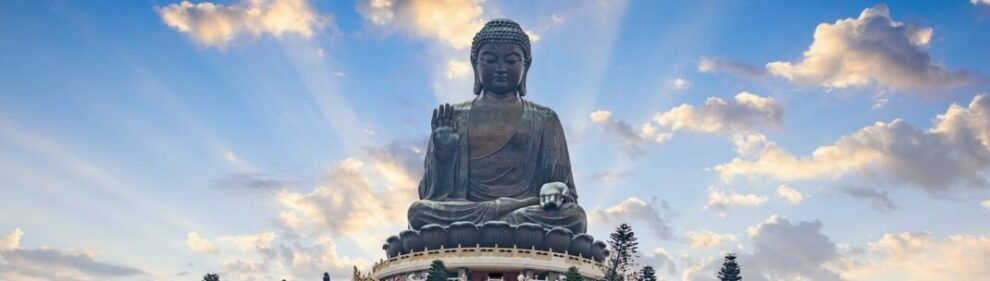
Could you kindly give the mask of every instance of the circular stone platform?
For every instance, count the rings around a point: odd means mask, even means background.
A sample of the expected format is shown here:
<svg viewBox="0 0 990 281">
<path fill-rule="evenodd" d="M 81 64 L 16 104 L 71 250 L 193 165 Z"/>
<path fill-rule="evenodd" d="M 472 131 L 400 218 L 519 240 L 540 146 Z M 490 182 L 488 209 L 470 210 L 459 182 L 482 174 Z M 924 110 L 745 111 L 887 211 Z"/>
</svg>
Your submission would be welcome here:
<svg viewBox="0 0 990 281">
<path fill-rule="evenodd" d="M 411 281 L 425 278 L 425 274 L 434 260 L 442 260 L 450 273 L 451 281 L 487 281 L 491 280 L 510 281 L 537 280 L 561 280 L 565 272 L 571 267 L 576 267 L 586 280 L 604 280 L 604 267 L 602 263 L 591 259 L 549 251 L 530 249 L 488 247 L 469 247 L 445 248 L 407 253 L 399 255 L 380 261 L 373 266 L 370 278 L 381 281 Z"/>
</svg>

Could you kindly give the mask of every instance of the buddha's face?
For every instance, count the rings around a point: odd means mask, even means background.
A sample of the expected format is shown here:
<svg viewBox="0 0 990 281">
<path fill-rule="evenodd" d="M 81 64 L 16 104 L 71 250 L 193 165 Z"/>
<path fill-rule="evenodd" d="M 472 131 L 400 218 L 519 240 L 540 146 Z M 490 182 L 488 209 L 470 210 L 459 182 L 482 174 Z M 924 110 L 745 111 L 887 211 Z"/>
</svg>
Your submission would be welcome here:
<svg viewBox="0 0 990 281">
<path fill-rule="evenodd" d="M 478 52 L 478 60 L 475 65 L 475 71 L 480 81 L 485 92 L 498 95 L 514 94 L 520 85 L 525 69 L 525 64 L 522 48 L 516 44 L 510 43 L 489 43 L 482 46 Z"/>
</svg>

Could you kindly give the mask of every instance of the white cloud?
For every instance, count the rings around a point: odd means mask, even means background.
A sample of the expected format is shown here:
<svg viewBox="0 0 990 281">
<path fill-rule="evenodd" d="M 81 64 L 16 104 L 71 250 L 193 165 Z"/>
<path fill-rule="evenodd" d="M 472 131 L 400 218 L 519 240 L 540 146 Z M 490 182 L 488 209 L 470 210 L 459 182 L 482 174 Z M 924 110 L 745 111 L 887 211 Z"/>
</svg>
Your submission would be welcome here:
<svg viewBox="0 0 990 281">
<path fill-rule="evenodd" d="M 360 5 L 358 10 L 363 14 L 366 19 L 377 25 L 385 25 L 394 20 L 395 15 L 394 8 L 394 4 L 392 0 L 369 0 Z"/>
<path fill-rule="evenodd" d="M 19 248 L 20 243 L 20 239 L 23 235 L 23 231 L 19 228 L 15 228 L 10 234 L 6 235 L 0 235 L 0 251 L 5 251 Z"/>
<path fill-rule="evenodd" d="M 453 79 L 465 77 L 471 75 L 473 70 L 471 64 L 466 60 L 450 59 L 447 64 L 446 77 L 448 79 Z"/>
<path fill-rule="evenodd" d="M 679 105 L 666 112 L 658 113 L 654 116 L 654 121 L 662 127 L 666 127 L 673 131 L 680 130 L 686 130 L 711 133 L 728 133 L 753 130 L 758 127 L 780 127 L 784 111 L 774 99 L 760 96 L 746 92 L 739 92 L 733 100 L 727 101 L 717 97 L 711 97 L 706 100 L 704 105 L 696 107 L 688 104 Z"/>
<path fill-rule="evenodd" d="M 276 239 L 277 235 L 273 232 L 262 232 L 256 234 L 246 235 L 224 236 L 219 237 L 215 240 L 221 243 L 231 244 L 242 251 L 261 250 L 270 249 L 273 241 Z"/>
<path fill-rule="evenodd" d="M 716 257 L 708 257 L 696 262 L 690 259 L 686 259 L 682 264 L 691 264 L 685 267 L 682 276 L 682 281 L 718 281 L 716 273 L 719 269 L 719 265 L 716 261 Z"/>
<path fill-rule="evenodd" d="M 383 36 L 390 36 L 394 34 L 423 39 L 428 42 L 426 50 L 430 55 L 439 59 L 431 60 L 429 68 L 433 93 L 438 103 L 451 103 L 460 102 L 465 96 L 465 89 L 471 89 L 474 79 L 453 79 L 457 77 L 471 77 L 471 68 L 460 64 L 452 66 L 450 60 L 464 61 L 474 36 L 485 24 L 485 2 L 478 0 L 447 0 L 425 1 L 390 0 L 359 0 L 356 9 L 370 25 L 371 31 L 379 33 Z"/>
<path fill-rule="evenodd" d="M 764 146 L 769 142 L 765 135 L 759 134 L 734 134 L 730 139 L 735 147 L 735 151 L 740 154 L 745 155 L 751 154 L 756 152 Z"/>
<path fill-rule="evenodd" d="M 703 73 L 707 72 L 711 72 L 715 70 L 716 66 L 714 61 L 709 59 L 702 59 L 699 63 L 699 64 L 697 68 L 698 71 Z"/>
<path fill-rule="evenodd" d="M 936 89 L 964 83 L 970 79 L 965 71 L 949 71 L 932 60 L 928 49 L 934 29 L 906 24 L 893 20 L 886 5 L 880 4 L 866 9 L 856 19 L 850 18 L 838 20 L 833 24 L 823 23 L 818 25 L 814 34 L 814 40 L 801 61 L 796 63 L 776 61 L 767 64 L 767 69 L 771 74 L 782 77 L 799 84 L 824 86 L 838 88 L 867 85 L 873 82 L 882 87 Z"/>
<path fill-rule="evenodd" d="M 270 231 L 263 231 L 252 234 L 247 234 L 223 236 L 217 237 L 211 241 L 204 238 L 196 237 L 224 250 L 227 255 L 220 256 L 215 261 L 222 269 L 221 275 L 241 280 L 277 280 L 285 278 L 303 280 L 311 276 L 316 272 L 328 271 L 336 279 L 340 278 L 344 279 L 350 276 L 352 267 L 366 268 L 371 265 L 367 260 L 347 257 L 339 255 L 336 244 L 332 238 L 326 235 L 308 236 L 307 234 L 290 232 L 286 235 L 279 235 Z"/>
<path fill-rule="evenodd" d="M 990 5 L 990 0 L 970 0 L 970 3 L 974 5 L 979 5 L 981 4 L 986 5 Z"/>
<path fill-rule="evenodd" d="M 616 205 L 603 209 L 598 209 L 591 213 L 590 219 L 610 225 L 617 225 L 621 223 L 628 223 L 637 220 L 645 222 L 656 236 L 661 239 L 669 239 L 671 236 L 671 229 L 667 224 L 666 220 L 661 217 L 655 201 L 648 203 L 636 197 L 631 197 Z"/>
<path fill-rule="evenodd" d="M 848 263 L 842 273 L 843 277 L 852 280 L 905 280 L 910 281 L 933 280 L 983 280 L 990 274 L 990 254 L 990 237 L 969 235 L 953 235 L 941 240 L 936 239 L 929 232 L 903 232 L 905 233 L 886 234 L 879 240 L 869 243 L 869 255 L 864 259 Z"/>
<path fill-rule="evenodd" d="M 942 115 L 937 116 L 934 127 L 928 130 L 921 130 L 899 119 L 889 123 L 880 122 L 843 137 L 831 145 L 816 148 L 809 157 L 798 157 L 763 137 L 752 138 L 750 142 L 737 142 L 737 151 L 740 155 L 728 163 L 715 166 L 714 170 L 725 180 L 740 176 L 760 176 L 785 181 L 825 178 L 837 178 L 852 174 L 868 177 L 876 177 L 920 188 L 931 193 L 942 193 L 957 185 L 984 187 L 988 186 L 984 175 L 990 167 L 990 100 L 984 95 L 977 95 L 967 107 L 953 105 Z"/>
<path fill-rule="evenodd" d="M 233 277 L 240 280 L 304 280 L 323 272 L 329 272 L 333 279 L 345 279 L 350 278 L 352 267 L 367 268 L 371 265 L 367 260 L 347 257 L 338 254 L 337 244 L 330 238 L 323 236 L 301 241 L 272 236 L 273 240 L 264 247 L 257 247 L 257 244 L 251 247 L 241 248 L 239 254 L 218 261 L 223 271 L 222 275 Z M 260 233 L 255 235 L 239 235 L 234 237 L 267 237 L 265 233 Z"/>
<path fill-rule="evenodd" d="M 279 260 L 284 266 L 291 267 L 291 271 L 296 280 L 304 280 L 312 278 L 314 272 L 319 273 L 329 270 L 334 277 L 333 279 L 346 280 L 351 276 L 351 271 L 353 267 L 364 268 L 370 268 L 371 262 L 363 259 L 359 259 L 341 256 L 336 243 L 330 239 L 325 237 L 316 240 L 316 242 L 310 245 L 282 245 Z"/>
<path fill-rule="evenodd" d="M 605 132 L 619 139 L 622 147 L 627 156 L 634 157 L 639 156 L 641 151 L 640 145 L 646 142 L 663 143 L 671 139 L 673 134 L 666 132 L 659 132 L 655 127 L 648 123 L 643 124 L 639 130 L 634 129 L 631 125 L 622 120 L 612 118 L 612 112 L 608 111 L 601 110 L 590 113 L 590 117 L 593 122 L 599 124 Z"/>
<path fill-rule="evenodd" d="M 685 233 L 685 238 L 689 245 L 695 248 L 710 248 L 718 246 L 725 242 L 734 242 L 738 241 L 737 236 L 729 233 L 725 234 L 721 234 L 710 231 L 693 231 Z"/>
<path fill-rule="evenodd" d="M 930 233 L 924 232 L 917 232 L 913 233 L 907 232 L 896 234 L 884 234 L 883 238 L 870 244 L 870 248 L 874 251 L 882 252 L 894 259 L 903 259 L 916 254 L 921 253 L 924 248 L 932 246 L 932 238 Z"/>
<path fill-rule="evenodd" d="M 524 32 L 529 36 L 531 43 L 532 44 L 534 44 L 539 41 L 541 37 L 535 32 L 527 30 L 527 31 Z"/>
<path fill-rule="evenodd" d="M 982 280 L 990 274 L 990 269 L 984 265 L 990 264 L 990 236 L 958 234 L 939 239 L 928 231 L 884 234 L 880 239 L 866 243 L 865 247 L 834 243 L 830 238 L 821 232 L 823 225 L 819 220 L 792 222 L 785 218 L 773 215 L 765 221 L 748 228 L 753 251 L 738 253 L 737 261 L 742 269 L 743 280 L 767 281 L 774 280 L 901 280 L 911 281 L 932 280 Z M 685 258 L 684 280 L 713 280 L 719 264 L 720 256 L 706 258 L 698 262 Z"/>
<path fill-rule="evenodd" d="M 470 46 L 473 36 L 485 24 L 482 20 L 483 8 L 480 1 L 470 0 L 407 1 L 379 0 L 365 0 L 360 3 L 358 7 L 359 12 L 369 21 L 376 26 L 388 27 L 407 32 L 422 37 L 435 39 L 451 47 L 460 49 Z"/>
<path fill-rule="evenodd" d="M 20 247 L 20 242 L 23 232 L 19 228 L 14 230 L 8 235 L 0 236 L 0 280 L 102 280 L 127 277 L 134 278 L 147 275 L 143 270 L 133 267 L 108 263 L 96 260 L 95 255 L 92 251 L 66 250 L 47 248 L 26 249 Z"/>
<path fill-rule="evenodd" d="M 217 253 L 213 243 L 210 241 L 201 237 L 198 233 L 194 232 L 190 232 L 187 236 L 186 243 L 187 247 L 194 253 L 210 254 Z"/>
<path fill-rule="evenodd" d="M 842 193 L 853 198 L 865 200 L 869 200 L 872 208 L 882 212 L 888 212 L 898 208 L 889 197 L 887 191 L 880 191 L 868 188 L 847 186 L 840 189 Z"/>
<path fill-rule="evenodd" d="M 980 205 L 985 209 L 990 210 L 990 200 L 983 200 Z"/>
<path fill-rule="evenodd" d="M 840 258 L 837 248 L 830 238 L 821 233 L 822 223 L 818 220 L 793 223 L 782 217 L 775 215 L 763 222 L 748 229 L 754 249 L 753 254 L 741 254 L 737 260 L 743 270 L 743 280 L 841 280 L 838 274 L 828 266 Z"/>
<path fill-rule="evenodd" d="M 673 135 L 672 133 L 662 132 L 664 133 L 653 133 L 654 129 L 648 124 L 644 124 L 641 130 L 640 135 L 652 135 L 654 142 L 659 143 L 664 143 L 672 139 Z"/>
<path fill-rule="evenodd" d="M 226 259 L 221 262 L 221 265 L 226 275 L 232 275 L 237 276 L 241 279 L 247 280 L 251 278 L 255 278 L 259 279 L 265 277 L 256 277 L 259 276 L 265 276 L 260 274 L 268 273 L 272 270 L 264 262 L 258 261 L 249 261 L 242 259 Z"/>
<path fill-rule="evenodd" d="M 804 200 L 804 196 L 797 190 L 786 185 L 780 185 L 777 189 L 776 193 L 777 197 L 781 198 L 794 205 L 799 204 Z"/>
<path fill-rule="evenodd" d="M 766 75 L 766 70 L 746 63 L 735 61 L 721 59 L 703 58 L 699 63 L 697 70 L 701 73 L 728 72 L 737 75 L 753 78 L 758 78 Z"/>
<path fill-rule="evenodd" d="M 765 203 L 769 200 L 766 196 L 760 196 L 753 194 L 741 194 L 733 192 L 728 192 L 714 189 L 710 189 L 707 196 L 708 200 L 705 208 L 716 208 L 724 211 L 730 206 L 759 206 Z"/>
<path fill-rule="evenodd" d="M 293 181 L 288 179 L 283 175 L 275 173 L 271 174 L 266 173 L 248 172 L 242 173 L 233 173 L 213 181 L 210 186 L 221 189 L 239 190 L 271 190 L 283 188 L 293 183 Z"/>
<path fill-rule="evenodd" d="M 598 172 L 590 176 L 591 180 L 602 181 L 617 181 L 625 179 L 632 175 L 630 172 L 623 170 L 607 170 Z"/>
<path fill-rule="evenodd" d="M 372 239 L 360 234 L 370 230 L 383 230 L 405 224 L 406 209 L 413 200 L 415 186 L 411 181 L 399 186 L 390 186 L 388 191 L 377 191 L 374 187 L 378 179 L 368 170 L 364 161 L 354 158 L 348 158 L 331 168 L 324 183 L 308 194 L 289 191 L 282 191 L 277 194 L 277 201 L 283 208 L 278 217 L 280 225 L 326 231 L 334 235 L 341 235 L 364 239 Z M 391 175 L 397 177 L 411 178 L 411 175 Z"/>
<path fill-rule="evenodd" d="M 239 159 L 239 158 L 232 150 L 228 149 L 224 149 L 223 154 L 223 159 L 230 165 L 234 167 L 239 167 L 245 164 Z"/>
<path fill-rule="evenodd" d="M 643 123 L 638 130 L 623 120 L 612 118 L 612 112 L 603 110 L 596 111 L 591 113 L 591 121 L 601 125 L 605 132 L 618 139 L 623 150 L 627 155 L 635 157 L 641 154 L 641 145 L 648 142 L 663 143 L 673 138 L 673 131 L 684 130 L 707 133 L 723 133 L 746 132 L 761 127 L 781 127 L 784 111 L 782 107 L 772 98 L 763 97 L 746 92 L 739 92 L 734 99 L 727 101 L 717 97 L 709 97 L 703 105 L 697 107 L 687 104 L 682 104 L 665 112 L 658 113 L 652 118 L 656 123 Z"/>
<path fill-rule="evenodd" d="M 796 280 L 807 280 L 826 281 L 843 280 L 839 274 L 844 272 L 834 268 L 836 264 L 842 262 L 844 257 L 839 251 L 839 247 L 827 236 L 821 233 L 822 223 L 817 220 L 792 222 L 780 216 L 774 215 L 762 222 L 747 229 L 752 246 L 752 252 L 738 252 L 736 260 L 742 269 L 743 280 L 759 281 Z M 686 257 L 684 264 L 692 264 L 684 269 L 683 281 L 717 281 L 716 277 L 724 252 L 716 256 L 711 256 L 695 262 Z"/>
<path fill-rule="evenodd" d="M 314 236 L 325 234 L 335 237 L 349 237 L 355 240 L 361 248 L 370 251 L 380 250 L 380 245 L 385 237 L 395 234 L 407 225 L 406 211 L 410 204 L 418 199 L 418 182 L 422 169 L 422 151 L 418 148 L 424 145 L 420 143 L 394 142 L 388 146 L 377 148 L 369 148 L 367 155 L 359 158 L 348 158 L 333 165 L 319 185 L 309 193 L 303 193 L 286 190 L 278 193 L 275 198 L 281 209 L 275 220 L 277 224 L 291 230 L 304 232 Z"/>
<path fill-rule="evenodd" d="M 611 118 L 612 112 L 608 111 L 600 110 L 594 112 L 590 114 L 590 116 L 593 122 L 603 122 L 608 120 Z"/>
<path fill-rule="evenodd" d="M 661 274 L 665 272 L 672 275 L 676 273 L 677 269 L 676 265 L 671 256 L 665 249 L 661 248 L 656 248 L 651 255 L 644 255 L 639 258 L 638 262 L 640 266 L 652 266 L 655 268 L 656 272 Z"/>
<path fill-rule="evenodd" d="M 670 87 L 675 90 L 684 90 L 688 88 L 689 87 L 689 83 L 686 79 L 678 77 L 679 78 L 672 79 L 670 82 Z"/>
<path fill-rule="evenodd" d="M 266 34 L 271 35 L 277 38 L 287 34 L 297 34 L 307 38 L 311 37 L 317 28 L 321 27 L 321 20 L 317 13 L 311 6 L 307 0 L 243 0 L 229 6 L 207 2 L 203 2 L 195 4 L 186 1 L 176 4 L 170 4 L 157 10 L 165 24 L 183 33 L 187 33 L 196 41 L 209 47 L 225 48 L 229 42 L 244 34 L 258 36 Z"/>
</svg>

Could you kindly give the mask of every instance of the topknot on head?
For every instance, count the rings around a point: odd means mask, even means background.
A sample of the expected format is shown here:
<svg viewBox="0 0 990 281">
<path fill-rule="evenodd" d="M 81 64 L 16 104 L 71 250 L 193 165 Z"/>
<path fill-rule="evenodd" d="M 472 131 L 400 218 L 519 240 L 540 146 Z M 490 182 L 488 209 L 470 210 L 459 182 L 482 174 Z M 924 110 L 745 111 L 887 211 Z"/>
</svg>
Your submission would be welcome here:
<svg viewBox="0 0 990 281">
<path fill-rule="evenodd" d="M 478 52 L 483 45 L 489 43 L 513 43 L 520 46 L 524 53 L 524 59 L 526 66 L 529 66 L 532 60 L 531 51 L 530 38 L 520 26 L 519 24 L 509 19 L 502 18 L 492 20 L 486 23 L 484 27 L 474 36 L 471 49 L 471 62 L 476 63 Z"/>
</svg>

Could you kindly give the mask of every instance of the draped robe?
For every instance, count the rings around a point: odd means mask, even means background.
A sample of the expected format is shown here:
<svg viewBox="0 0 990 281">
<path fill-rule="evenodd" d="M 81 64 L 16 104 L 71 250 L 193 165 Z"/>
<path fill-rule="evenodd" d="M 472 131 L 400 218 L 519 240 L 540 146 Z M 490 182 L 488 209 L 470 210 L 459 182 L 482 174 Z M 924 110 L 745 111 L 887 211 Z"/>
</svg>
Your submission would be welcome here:
<svg viewBox="0 0 990 281">
<path fill-rule="evenodd" d="M 505 221 L 511 224 L 536 223 L 546 228 L 561 227 L 567 228 L 576 233 L 586 233 L 586 214 L 578 204 L 564 133 L 556 113 L 550 109 L 522 99 L 523 107 L 520 119 L 508 141 L 493 152 L 472 159 L 470 153 L 470 113 L 474 100 L 455 105 L 453 117 L 460 136 L 452 157 L 444 162 L 437 159 L 432 136 L 426 154 L 424 176 L 419 186 L 419 199 L 410 206 L 408 216 L 410 227 L 416 230 L 427 224 L 449 225 L 454 222 L 465 221 L 479 223 L 490 221 Z M 546 210 L 539 205 L 539 193 L 543 183 L 562 182 L 570 189 L 564 204 L 555 209 Z"/>
</svg>

